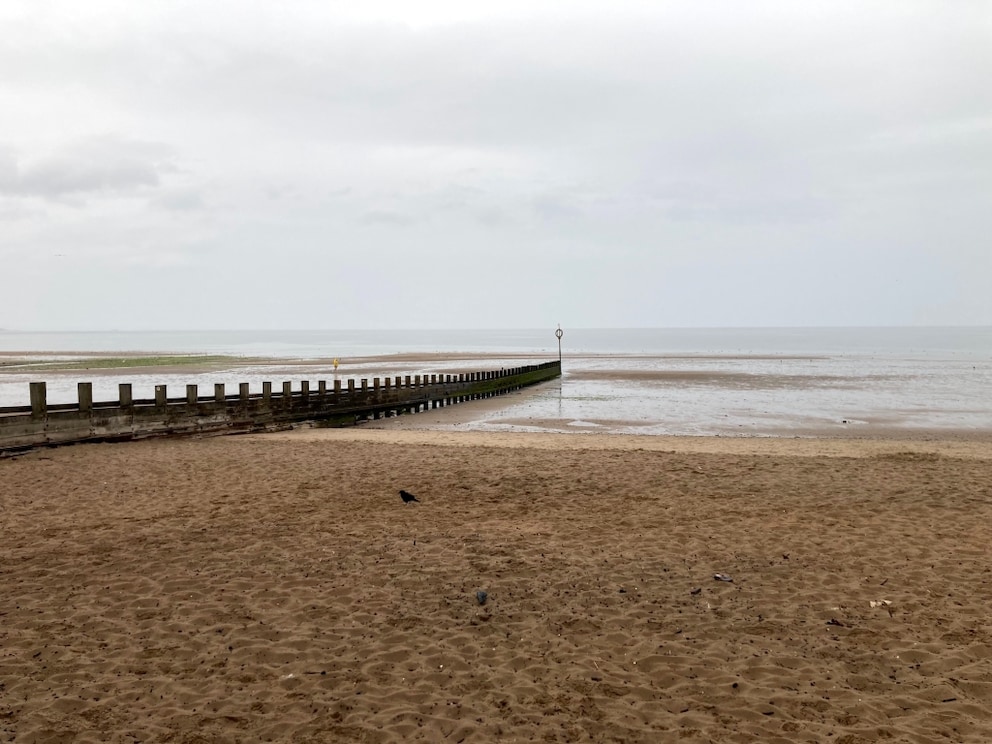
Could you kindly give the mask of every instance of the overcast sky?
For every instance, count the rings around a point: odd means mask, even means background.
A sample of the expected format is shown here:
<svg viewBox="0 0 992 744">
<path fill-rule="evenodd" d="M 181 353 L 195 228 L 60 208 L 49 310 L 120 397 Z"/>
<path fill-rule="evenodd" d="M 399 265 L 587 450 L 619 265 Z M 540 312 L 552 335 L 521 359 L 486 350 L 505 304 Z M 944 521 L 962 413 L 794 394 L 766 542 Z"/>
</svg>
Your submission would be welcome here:
<svg viewBox="0 0 992 744">
<path fill-rule="evenodd" d="M 0 329 L 431 328 L 992 324 L 992 3 L 987 0 L 586 2 L 247 1 L 3 0 L 0 17 Z"/>
</svg>

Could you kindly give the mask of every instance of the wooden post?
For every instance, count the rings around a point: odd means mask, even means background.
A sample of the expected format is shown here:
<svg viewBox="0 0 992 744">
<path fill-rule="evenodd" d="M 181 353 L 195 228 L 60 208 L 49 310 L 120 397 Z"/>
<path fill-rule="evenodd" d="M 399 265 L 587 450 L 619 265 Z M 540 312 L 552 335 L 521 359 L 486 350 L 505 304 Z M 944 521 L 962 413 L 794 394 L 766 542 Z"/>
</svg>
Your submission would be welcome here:
<svg viewBox="0 0 992 744">
<path fill-rule="evenodd" d="M 341 392 L 341 381 L 336 379 L 333 386 L 334 396 L 336 397 L 340 396 Z"/>
<path fill-rule="evenodd" d="M 243 402 L 248 400 L 250 396 L 249 387 L 249 383 L 245 382 L 246 383 L 239 383 L 239 397 Z"/>
<path fill-rule="evenodd" d="M 186 384 L 186 394 L 187 404 L 192 406 L 197 404 L 198 398 L 198 386 L 195 384 Z"/>
<path fill-rule="evenodd" d="M 167 407 L 167 385 L 164 384 L 155 386 L 155 402 L 156 406 L 163 407 Z"/>
<path fill-rule="evenodd" d="M 318 395 L 322 398 L 326 396 L 327 392 L 326 380 L 319 380 L 318 383 Z"/>
<path fill-rule="evenodd" d="M 123 409 L 133 409 L 132 385 L 129 383 L 119 383 L 119 398 L 118 405 Z"/>
<path fill-rule="evenodd" d="M 263 381 L 262 386 L 263 390 L 262 394 L 263 396 L 263 400 L 267 403 L 271 402 L 272 392 L 272 383 L 269 381 Z"/>
<path fill-rule="evenodd" d="M 408 389 L 411 385 L 411 376 L 407 375 L 405 378 L 405 384 Z"/>
<path fill-rule="evenodd" d="M 93 401 L 92 396 L 92 383 L 86 382 L 80 382 L 77 384 L 77 388 L 79 407 L 79 412 L 88 413 L 92 411 L 92 405 Z"/>
<path fill-rule="evenodd" d="M 353 395 L 355 392 L 355 383 L 354 379 L 349 378 L 347 382 L 347 386 L 349 395 Z"/>
<path fill-rule="evenodd" d="M 421 375 L 416 375 L 415 378 L 415 387 L 419 388 L 420 386 L 421 388 Z"/>
<path fill-rule="evenodd" d="M 309 391 L 310 393 L 309 385 L 309 381 L 305 380 L 301 382 L 301 393 L 302 397 L 305 401 L 309 399 Z"/>
<path fill-rule="evenodd" d="M 225 388 L 225 383 L 215 383 L 215 401 L 222 404 L 225 400 L 226 395 Z"/>
<path fill-rule="evenodd" d="M 32 417 L 36 419 L 44 418 L 47 414 L 47 386 L 45 382 L 32 382 L 30 385 L 30 399 L 32 411 Z"/>
<path fill-rule="evenodd" d="M 398 389 L 402 387 L 402 380 L 400 376 L 396 376 L 395 379 L 395 387 L 398 388 Z"/>
<path fill-rule="evenodd" d="M 289 381 L 284 381 L 282 388 L 282 396 L 288 400 L 292 397 L 291 382 Z"/>
</svg>

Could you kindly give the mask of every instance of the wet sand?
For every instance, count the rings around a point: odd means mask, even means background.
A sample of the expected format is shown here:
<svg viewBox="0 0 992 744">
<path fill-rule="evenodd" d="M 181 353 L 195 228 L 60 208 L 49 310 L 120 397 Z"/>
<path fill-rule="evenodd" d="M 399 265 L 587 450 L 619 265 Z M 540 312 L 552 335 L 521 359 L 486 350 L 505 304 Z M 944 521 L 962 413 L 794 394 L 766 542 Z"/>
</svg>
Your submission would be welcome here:
<svg viewBox="0 0 992 744">
<path fill-rule="evenodd" d="M 66 447 L 0 460 L 0 736 L 22 742 L 464 741 L 985 742 L 992 740 L 992 566 L 992 445 L 980 438 L 941 441 L 702 438 L 464 433 L 450 420 L 436 431 L 401 428 L 432 413 L 352 429 Z M 400 487 L 419 495 L 421 504 L 402 504 Z"/>
</svg>

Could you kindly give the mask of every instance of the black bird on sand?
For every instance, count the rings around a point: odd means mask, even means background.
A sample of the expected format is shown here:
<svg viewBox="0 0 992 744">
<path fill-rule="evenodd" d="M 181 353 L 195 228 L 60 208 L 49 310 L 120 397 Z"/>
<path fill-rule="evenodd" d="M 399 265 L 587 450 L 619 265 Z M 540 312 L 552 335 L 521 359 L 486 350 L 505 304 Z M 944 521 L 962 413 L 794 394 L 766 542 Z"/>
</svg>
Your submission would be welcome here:
<svg viewBox="0 0 992 744">
<path fill-rule="evenodd" d="M 416 502 L 420 503 L 416 496 L 404 490 L 400 490 L 400 495 L 404 503 Z"/>
</svg>

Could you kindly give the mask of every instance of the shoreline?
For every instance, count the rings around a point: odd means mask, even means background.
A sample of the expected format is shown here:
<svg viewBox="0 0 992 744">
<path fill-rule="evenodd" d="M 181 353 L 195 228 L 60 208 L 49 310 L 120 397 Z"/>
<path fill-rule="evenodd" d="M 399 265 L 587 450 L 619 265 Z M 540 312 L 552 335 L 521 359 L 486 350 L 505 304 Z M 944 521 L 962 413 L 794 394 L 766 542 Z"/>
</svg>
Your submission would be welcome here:
<svg viewBox="0 0 992 744">
<path fill-rule="evenodd" d="M 593 427 L 583 428 L 572 426 L 567 419 L 528 418 L 508 419 L 491 417 L 511 406 L 524 406 L 528 399 L 542 394 L 540 385 L 493 399 L 466 402 L 458 405 L 425 411 L 415 414 L 363 422 L 353 428 L 360 430 L 378 430 L 392 432 L 419 431 L 454 432 L 496 437 L 509 436 L 561 436 L 595 440 L 599 438 L 629 438 L 633 441 L 644 442 L 649 440 L 674 441 L 717 439 L 723 441 L 751 440 L 788 441 L 837 441 L 968 442 L 992 447 L 992 429 L 963 429 L 928 427 L 917 428 L 862 424 L 841 427 L 830 425 L 769 429 L 767 433 L 758 434 L 728 430 L 722 433 L 700 435 L 640 433 L 612 431 L 597 432 Z M 604 426 L 618 428 L 635 426 L 638 422 L 615 419 Z"/>
<path fill-rule="evenodd" d="M 863 458 L 905 454 L 928 455 L 966 459 L 992 460 L 992 433 L 949 435 L 945 432 L 931 431 L 919 436 L 826 437 L 822 436 L 792 437 L 756 436 L 683 436 L 546 432 L 504 432 L 463 430 L 456 428 L 398 427 L 380 422 L 371 422 L 353 427 L 332 428 L 298 427 L 288 431 L 239 435 L 249 439 L 295 442 L 300 444 L 350 442 L 402 445 L 553 450 L 628 451 L 661 453 Z"/>
</svg>

